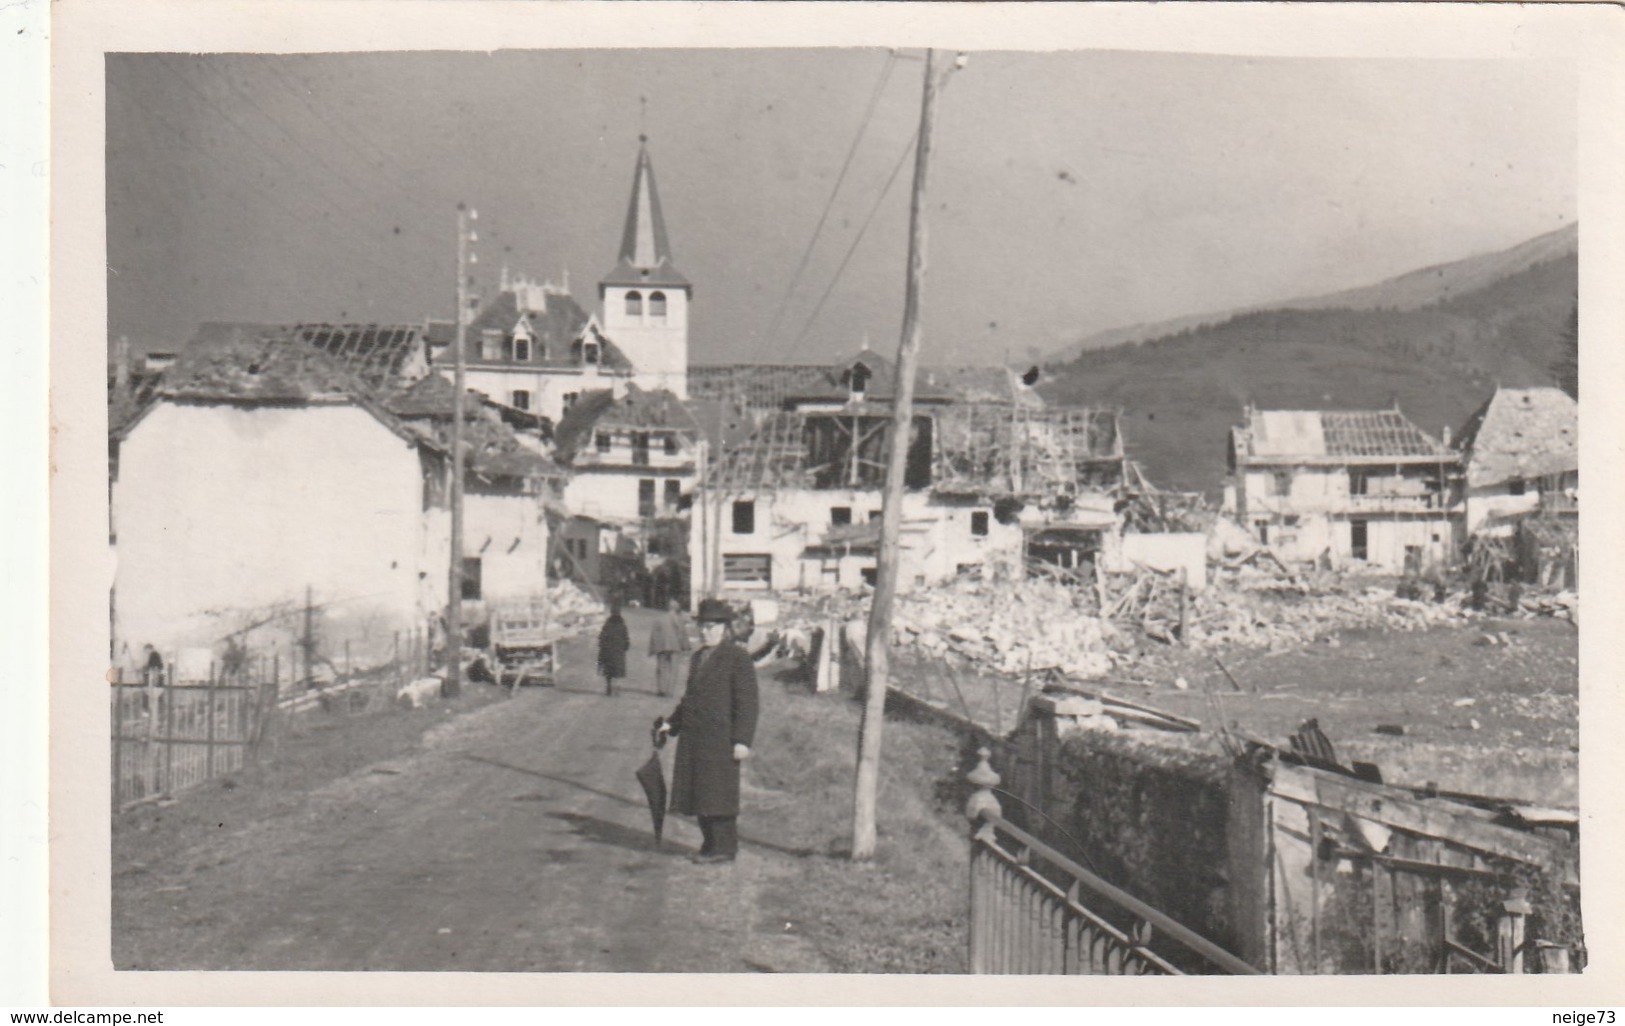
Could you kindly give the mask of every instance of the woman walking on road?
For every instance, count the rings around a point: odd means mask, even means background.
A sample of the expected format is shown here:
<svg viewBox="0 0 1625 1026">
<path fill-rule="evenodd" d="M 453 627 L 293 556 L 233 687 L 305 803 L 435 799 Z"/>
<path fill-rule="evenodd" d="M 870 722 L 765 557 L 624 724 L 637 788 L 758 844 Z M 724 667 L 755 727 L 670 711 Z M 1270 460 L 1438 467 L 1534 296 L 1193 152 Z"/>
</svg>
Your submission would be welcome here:
<svg viewBox="0 0 1625 1026">
<path fill-rule="evenodd" d="M 606 695 L 613 695 L 614 681 L 626 676 L 626 654 L 630 646 L 629 632 L 620 612 L 619 600 L 611 600 L 609 616 L 601 628 L 598 638 L 597 664 L 599 672 L 605 679 Z"/>
<path fill-rule="evenodd" d="M 737 854 L 741 762 L 749 757 L 758 715 L 758 695 L 755 669 L 746 651 L 732 641 L 728 630 L 733 611 L 719 599 L 704 599 L 698 609 L 702 647 L 692 656 L 686 690 L 675 711 L 657 727 L 657 733 L 678 736 L 679 742 L 674 762 L 670 812 L 696 816 L 704 839 L 695 863 L 733 862 Z"/>
</svg>

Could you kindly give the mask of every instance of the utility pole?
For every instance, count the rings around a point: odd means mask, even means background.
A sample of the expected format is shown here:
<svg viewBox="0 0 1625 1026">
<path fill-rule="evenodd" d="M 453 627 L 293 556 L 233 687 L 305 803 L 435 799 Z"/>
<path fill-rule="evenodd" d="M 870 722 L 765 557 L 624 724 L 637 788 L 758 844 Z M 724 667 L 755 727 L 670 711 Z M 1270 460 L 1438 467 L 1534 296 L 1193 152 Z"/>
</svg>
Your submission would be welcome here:
<svg viewBox="0 0 1625 1026">
<path fill-rule="evenodd" d="M 454 387 L 451 435 L 452 461 L 450 489 L 450 523 L 451 540 L 448 578 L 447 627 L 447 674 L 444 686 L 445 697 L 457 697 L 461 691 L 463 551 L 464 459 L 462 440 L 464 424 L 466 342 L 467 338 L 469 266 L 472 260 L 467 246 L 477 238 L 468 225 L 477 218 L 477 212 L 459 203 L 457 211 L 457 305 L 454 353 Z"/>
<path fill-rule="evenodd" d="M 905 476 L 912 421 L 912 405 L 920 339 L 919 295 L 925 267 L 924 195 L 935 103 L 935 50 L 926 51 L 923 94 L 910 208 L 910 230 L 904 313 L 899 345 L 890 450 L 887 466 L 875 589 L 872 599 L 866 644 L 867 697 L 860 735 L 855 794 L 852 859 L 872 859 L 876 846 L 876 813 L 884 708 L 888 688 L 892 609 L 899 570 L 899 549 Z"/>
</svg>

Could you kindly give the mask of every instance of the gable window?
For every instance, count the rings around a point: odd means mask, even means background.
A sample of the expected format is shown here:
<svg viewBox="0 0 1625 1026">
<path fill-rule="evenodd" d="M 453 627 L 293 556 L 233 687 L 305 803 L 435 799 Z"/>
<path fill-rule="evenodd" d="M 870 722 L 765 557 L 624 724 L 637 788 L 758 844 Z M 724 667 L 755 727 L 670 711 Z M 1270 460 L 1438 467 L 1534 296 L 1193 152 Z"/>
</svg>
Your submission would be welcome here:
<svg viewBox="0 0 1625 1026">
<path fill-rule="evenodd" d="M 754 533 L 755 517 L 754 500 L 742 500 L 733 502 L 732 513 L 732 521 L 733 533 L 739 535 L 748 535 Z"/>
<path fill-rule="evenodd" d="M 649 314 L 652 319 L 664 321 L 667 314 L 667 300 L 663 292 L 652 292 L 649 298 Z"/>
<path fill-rule="evenodd" d="M 481 332 L 481 358 L 487 360 L 501 360 L 502 350 L 503 335 L 501 331 L 490 329 L 486 329 Z"/>
<path fill-rule="evenodd" d="M 976 510 L 971 513 L 970 531 L 973 536 L 987 536 L 989 532 L 989 513 L 985 510 Z"/>
<path fill-rule="evenodd" d="M 843 526 L 852 524 L 852 508 L 849 506 L 836 506 L 831 508 L 830 515 L 830 521 L 832 526 Z"/>
<path fill-rule="evenodd" d="M 675 433 L 669 433 L 664 436 L 663 443 L 664 453 L 669 456 L 676 456 L 679 452 L 679 446 L 678 439 Z"/>
<path fill-rule="evenodd" d="M 625 303 L 625 312 L 627 316 L 641 318 L 643 311 L 642 294 L 636 291 L 631 291 L 626 294 Z"/>
<path fill-rule="evenodd" d="M 511 405 L 516 409 L 526 411 L 531 410 L 531 392 L 528 390 L 520 389 L 512 391 Z"/>
<path fill-rule="evenodd" d="M 674 509 L 680 506 L 681 500 L 681 482 L 676 479 L 665 479 L 663 491 L 664 504 L 667 508 Z"/>
<path fill-rule="evenodd" d="M 651 479 L 640 479 L 638 483 L 638 516 L 643 517 L 652 517 L 656 514 L 655 502 L 656 492 L 655 481 Z"/>
<path fill-rule="evenodd" d="M 595 443 L 596 448 L 599 453 L 609 453 L 611 446 L 611 438 L 608 432 L 596 432 Z"/>
<path fill-rule="evenodd" d="M 588 343 L 583 348 L 583 362 L 587 364 L 597 364 L 599 361 L 599 348 L 597 344 L 593 343 Z"/>
<path fill-rule="evenodd" d="M 530 362 L 531 358 L 531 342 L 529 338 L 521 337 L 516 337 L 514 341 L 514 360 L 517 362 Z"/>
</svg>

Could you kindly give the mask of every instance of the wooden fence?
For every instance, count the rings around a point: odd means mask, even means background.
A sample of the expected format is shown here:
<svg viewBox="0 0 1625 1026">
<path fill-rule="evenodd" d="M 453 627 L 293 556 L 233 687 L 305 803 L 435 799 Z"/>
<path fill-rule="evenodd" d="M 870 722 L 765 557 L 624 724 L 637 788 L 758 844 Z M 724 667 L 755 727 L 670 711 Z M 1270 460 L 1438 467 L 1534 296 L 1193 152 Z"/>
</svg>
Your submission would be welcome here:
<svg viewBox="0 0 1625 1026">
<path fill-rule="evenodd" d="M 251 683 L 243 679 L 176 682 L 171 671 L 140 682 L 115 681 L 111 688 L 113 806 L 117 808 L 158 796 L 175 794 L 219 776 L 242 769 L 250 759 L 276 698 L 274 681 Z"/>
</svg>

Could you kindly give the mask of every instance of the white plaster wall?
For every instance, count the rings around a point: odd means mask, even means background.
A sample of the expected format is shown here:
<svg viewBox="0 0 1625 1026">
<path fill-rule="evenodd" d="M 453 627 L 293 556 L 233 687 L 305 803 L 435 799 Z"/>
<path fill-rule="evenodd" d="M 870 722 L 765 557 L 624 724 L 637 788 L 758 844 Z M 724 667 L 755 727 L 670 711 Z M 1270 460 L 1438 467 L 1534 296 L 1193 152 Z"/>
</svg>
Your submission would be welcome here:
<svg viewBox="0 0 1625 1026">
<path fill-rule="evenodd" d="M 1198 592 L 1205 590 L 1207 581 L 1206 566 L 1206 535 L 1201 533 L 1170 533 L 1144 534 L 1126 533 L 1122 538 L 1124 560 L 1162 571 L 1185 571 L 1186 581 L 1191 591 Z"/>
<path fill-rule="evenodd" d="M 304 604 L 307 585 L 323 610 L 323 631 L 335 645 L 342 637 L 379 642 L 381 633 L 419 625 L 445 593 L 444 571 L 424 561 L 437 548 L 422 511 L 422 480 L 417 450 L 367 413 L 353 406 L 286 408 L 163 404 L 142 420 L 121 445 L 118 480 L 114 490 L 117 542 L 115 636 L 137 649 L 146 642 L 165 648 L 213 643 L 263 610 L 283 603 Z"/>
<path fill-rule="evenodd" d="M 465 492 L 464 507 L 464 551 L 467 556 L 481 558 L 482 599 L 488 602 L 529 597 L 544 592 L 547 584 L 546 567 L 548 532 L 540 500 L 537 496 L 516 495 L 512 496 L 485 495 Z"/>
<path fill-rule="evenodd" d="M 690 495 L 693 489 L 694 477 L 692 473 L 678 477 L 668 474 L 638 474 L 619 471 L 595 472 L 578 468 L 566 484 L 563 496 L 564 504 L 569 513 L 614 522 L 634 522 L 643 520 L 639 513 L 639 481 L 645 479 L 655 480 L 655 504 L 661 515 L 673 515 L 677 512 L 664 505 L 664 482 L 672 478 L 680 481 L 680 495 Z"/>
<path fill-rule="evenodd" d="M 1539 508 L 1540 493 L 1533 483 L 1527 484 L 1524 495 L 1511 495 L 1505 483 L 1493 486 L 1469 488 L 1466 497 L 1466 526 L 1469 533 L 1476 533 L 1487 518 L 1494 516 L 1513 516 L 1530 513 Z M 1511 529 L 1506 527 L 1501 533 L 1510 535 Z"/>
<path fill-rule="evenodd" d="M 654 286 L 634 289 L 616 286 L 604 289 L 603 306 L 603 325 L 605 333 L 629 359 L 635 371 L 634 381 L 642 387 L 668 389 L 682 399 L 687 399 L 688 336 L 689 298 L 686 289 Z M 648 297 L 655 291 L 663 292 L 667 301 L 667 314 L 662 320 L 650 317 Z M 630 318 L 625 311 L 625 297 L 629 291 L 638 291 L 643 295 L 642 316 Z"/>
<path fill-rule="evenodd" d="M 624 394 L 627 377 L 601 373 L 597 365 L 591 364 L 581 368 L 532 368 L 515 365 L 511 367 L 473 366 L 465 368 L 465 380 L 469 388 L 483 393 L 495 401 L 511 406 L 513 391 L 523 389 L 531 391 L 530 412 L 547 417 L 555 423 L 563 416 L 565 393 L 610 389 L 618 396 Z M 449 376 L 451 372 L 449 366 L 440 368 Z"/>
</svg>

